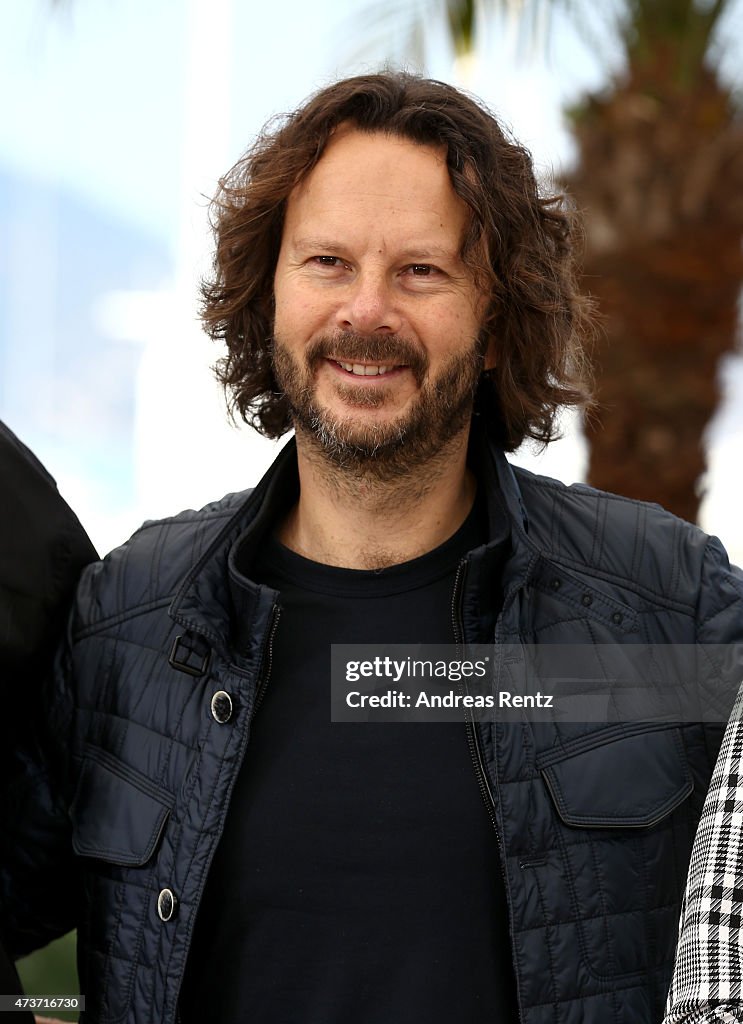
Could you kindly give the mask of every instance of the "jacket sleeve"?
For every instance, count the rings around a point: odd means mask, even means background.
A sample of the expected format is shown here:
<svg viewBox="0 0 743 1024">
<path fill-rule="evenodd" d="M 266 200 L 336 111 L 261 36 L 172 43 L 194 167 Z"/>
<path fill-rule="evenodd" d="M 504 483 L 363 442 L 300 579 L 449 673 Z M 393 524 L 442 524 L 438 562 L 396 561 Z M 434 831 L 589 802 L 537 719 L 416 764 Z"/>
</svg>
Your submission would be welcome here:
<svg viewBox="0 0 743 1024">
<path fill-rule="evenodd" d="M 13 958 L 26 955 L 76 927 L 79 904 L 79 871 L 72 851 L 70 823 L 67 804 L 48 766 L 45 754 L 25 746 L 17 755 L 24 765 L 3 802 L 3 829 L 0 835 L 0 925 L 3 944 Z"/>
<path fill-rule="evenodd" d="M 743 914 L 743 693 L 741 689 L 725 734 L 694 844 L 682 910 L 674 975 L 669 993 L 664 1024 L 706 1024 L 743 1021 L 743 932 L 741 927 Z"/>
<path fill-rule="evenodd" d="M 679 928 L 679 939 L 674 973 L 663 1024 L 703 1024 L 743 1022 L 743 685 L 739 690 L 716 763 L 693 848 Z M 743 574 L 728 565 L 726 555 L 718 542 L 711 539 L 705 561 L 705 575 L 699 601 L 698 634 L 700 643 L 708 647 L 707 656 L 718 658 L 728 677 L 736 675 L 740 683 L 743 648 Z"/>
<path fill-rule="evenodd" d="M 16 728 L 6 702 L 13 699 L 20 679 L 24 684 L 24 706 L 28 705 L 29 687 L 37 693 L 63 631 L 65 620 L 81 570 L 98 555 L 75 514 L 59 493 L 53 479 L 34 455 L 0 421 L 0 488 L 3 498 L 0 514 L 0 675 L 5 711 L 2 721 Z"/>
<path fill-rule="evenodd" d="M 0 483 L 3 499 L 0 515 L 0 690 L 3 711 L 0 721 L 0 935 L 14 956 L 25 953 L 74 927 L 76 874 L 71 851 L 65 791 L 59 774 L 60 752 L 66 747 L 65 717 L 53 696 L 66 686 L 51 683 L 52 666 L 79 575 L 85 565 L 96 558 L 96 552 L 74 513 L 61 497 L 52 478 L 32 453 L 0 422 Z M 58 680 L 67 678 L 64 654 L 60 659 Z"/>
<path fill-rule="evenodd" d="M 79 904 L 80 873 L 73 853 L 70 816 L 69 762 L 72 716 L 72 702 L 68 647 L 65 642 L 58 655 L 54 671 L 49 674 L 42 692 L 41 713 L 20 728 L 12 749 L 12 777 L 0 795 L 0 938 L 12 957 L 23 956 L 76 927 Z"/>
</svg>

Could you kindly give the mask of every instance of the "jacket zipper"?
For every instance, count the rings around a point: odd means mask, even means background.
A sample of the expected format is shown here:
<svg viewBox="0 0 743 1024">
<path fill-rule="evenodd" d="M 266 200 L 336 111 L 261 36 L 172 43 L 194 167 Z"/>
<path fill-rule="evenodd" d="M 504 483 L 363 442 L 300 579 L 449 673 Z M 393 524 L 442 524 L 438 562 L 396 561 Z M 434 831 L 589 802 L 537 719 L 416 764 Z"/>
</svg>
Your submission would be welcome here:
<svg viewBox="0 0 743 1024">
<path fill-rule="evenodd" d="M 473 709 L 465 708 L 465 721 L 468 746 L 477 781 L 487 812 L 497 836 L 499 851 L 501 844 L 495 813 L 495 803 L 484 767 L 481 750 L 474 723 Z M 462 617 L 462 603 L 464 586 L 468 565 L 467 559 L 461 559 L 457 569 L 452 596 L 452 624 L 455 643 L 460 654 L 464 641 Z M 465 681 L 460 679 L 459 686 L 460 694 L 464 697 L 466 690 Z"/>
<path fill-rule="evenodd" d="M 277 629 L 281 613 L 281 609 L 277 602 L 273 604 L 271 612 L 271 623 L 269 629 L 267 645 L 265 651 L 265 667 L 261 674 L 261 678 L 251 718 L 255 715 L 259 708 L 264 696 L 272 670 L 273 650 L 273 643 Z"/>
<path fill-rule="evenodd" d="M 519 979 L 513 959 L 513 924 L 511 902 L 509 894 L 501 835 L 498 828 L 495 810 L 495 802 L 485 768 L 472 709 L 465 708 L 465 721 L 468 745 L 478 784 L 486 809 L 496 835 L 500 867 L 505 891 L 509 917 L 509 938 L 511 942 L 512 963 L 516 995 L 518 1022 L 522 1021 Z M 464 631 L 462 613 L 463 594 L 469 561 L 464 557 L 458 565 L 452 595 L 452 624 L 455 642 L 460 652 L 464 643 Z M 463 679 L 459 684 L 460 693 L 464 696 L 467 690 Z"/>
</svg>

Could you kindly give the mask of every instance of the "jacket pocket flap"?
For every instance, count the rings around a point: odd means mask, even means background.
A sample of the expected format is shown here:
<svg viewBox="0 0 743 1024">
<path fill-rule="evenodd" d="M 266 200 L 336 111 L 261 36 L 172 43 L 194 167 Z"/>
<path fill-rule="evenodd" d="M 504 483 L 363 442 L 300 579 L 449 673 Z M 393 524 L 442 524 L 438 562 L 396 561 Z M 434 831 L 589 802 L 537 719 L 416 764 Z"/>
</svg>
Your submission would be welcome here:
<svg viewBox="0 0 743 1024">
<path fill-rule="evenodd" d="M 616 739 L 553 762 L 542 768 L 542 773 L 560 817 L 567 825 L 600 828 L 649 827 L 661 821 L 692 793 L 693 784 L 678 729 L 666 729 L 661 731 L 645 732 Z"/>
<path fill-rule="evenodd" d="M 171 795 L 143 777 L 141 782 L 130 768 L 102 750 L 93 752 L 87 749 L 74 799 L 70 811 L 73 826 L 72 845 L 78 855 L 97 858 L 118 865 L 141 866 L 151 858 L 162 834 L 173 803 Z"/>
</svg>

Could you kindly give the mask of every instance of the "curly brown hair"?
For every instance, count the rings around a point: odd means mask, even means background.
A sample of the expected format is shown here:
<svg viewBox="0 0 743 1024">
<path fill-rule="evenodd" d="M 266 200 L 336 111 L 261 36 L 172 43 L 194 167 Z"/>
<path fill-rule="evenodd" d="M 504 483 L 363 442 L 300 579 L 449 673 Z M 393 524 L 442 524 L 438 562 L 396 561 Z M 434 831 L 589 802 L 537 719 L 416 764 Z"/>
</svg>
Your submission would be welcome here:
<svg viewBox="0 0 743 1024">
<path fill-rule="evenodd" d="M 528 437 L 545 444 L 555 438 L 555 418 L 560 407 L 582 405 L 588 402 L 586 343 L 592 332 L 591 303 L 577 291 L 575 259 L 575 216 L 561 195 L 541 197 L 529 152 L 509 137 L 492 114 L 472 98 L 447 84 L 400 71 L 347 78 L 320 91 L 296 111 L 269 123 L 255 143 L 220 182 L 211 209 L 216 245 L 212 277 L 202 282 L 202 316 L 207 334 L 226 343 L 227 353 L 214 368 L 228 396 L 230 410 L 268 437 L 278 438 L 293 426 L 289 406 L 275 379 L 272 364 L 273 279 L 281 241 L 286 204 L 293 189 L 316 166 L 333 132 L 344 122 L 365 132 L 394 134 L 420 144 L 444 146 L 452 186 L 472 212 L 461 255 L 490 299 L 483 325 L 483 349 L 494 336 L 499 356 L 496 367 L 483 375 L 493 384 L 487 402 L 477 403 L 506 450 L 514 450 Z"/>
</svg>

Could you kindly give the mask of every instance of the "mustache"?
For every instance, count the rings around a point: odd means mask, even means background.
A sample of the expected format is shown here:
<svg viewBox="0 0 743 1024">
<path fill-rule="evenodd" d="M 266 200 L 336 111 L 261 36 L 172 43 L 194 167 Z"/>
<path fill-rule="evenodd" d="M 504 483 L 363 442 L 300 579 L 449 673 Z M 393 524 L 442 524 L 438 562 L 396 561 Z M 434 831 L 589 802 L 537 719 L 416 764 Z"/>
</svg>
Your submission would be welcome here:
<svg viewBox="0 0 743 1024">
<path fill-rule="evenodd" d="M 406 366 L 412 371 L 417 383 L 421 382 L 428 368 L 429 362 L 427 354 L 408 340 L 395 334 L 379 335 L 364 335 L 353 332 L 340 332 L 333 335 L 321 336 L 309 345 L 306 354 L 306 360 L 311 369 L 315 369 L 320 361 L 327 359 L 346 362 L 387 363 Z"/>
</svg>

